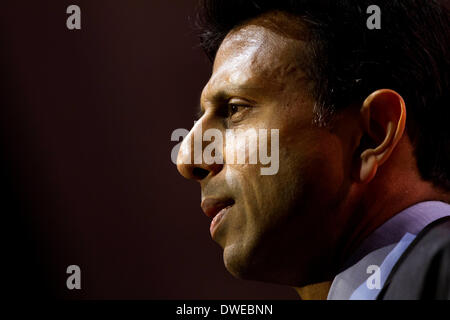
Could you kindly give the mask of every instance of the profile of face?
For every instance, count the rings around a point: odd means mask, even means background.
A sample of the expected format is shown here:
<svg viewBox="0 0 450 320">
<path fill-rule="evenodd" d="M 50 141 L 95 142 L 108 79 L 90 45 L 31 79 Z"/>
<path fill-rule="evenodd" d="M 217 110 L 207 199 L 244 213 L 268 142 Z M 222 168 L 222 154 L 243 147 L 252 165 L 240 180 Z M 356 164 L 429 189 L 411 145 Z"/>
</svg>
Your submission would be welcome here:
<svg viewBox="0 0 450 320">
<path fill-rule="evenodd" d="M 215 57 L 212 74 L 201 95 L 202 115 L 183 142 L 178 155 L 177 168 L 184 177 L 198 181 L 201 187 L 202 207 L 206 214 L 214 218 L 211 227 L 212 238 L 223 248 L 224 263 L 229 272 L 238 278 L 292 285 L 303 285 L 323 280 L 329 271 L 348 226 L 349 214 L 343 208 L 353 185 L 351 170 L 357 142 L 354 128 L 358 128 L 357 119 L 358 109 L 350 109 L 335 117 L 332 128 L 315 125 L 315 101 L 311 94 L 312 84 L 301 66 L 308 62 L 299 60 L 299 53 L 306 49 L 307 33 L 295 35 L 290 29 L 294 24 L 298 30 L 298 23 L 288 19 L 281 14 L 273 14 L 254 19 L 232 30 L 223 41 Z M 227 163 L 226 154 L 232 146 L 224 143 L 224 164 L 192 164 L 193 136 L 213 127 L 223 132 L 228 129 L 279 129 L 279 171 L 273 175 L 261 175 L 261 164 L 246 164 Z"/>
</svg>

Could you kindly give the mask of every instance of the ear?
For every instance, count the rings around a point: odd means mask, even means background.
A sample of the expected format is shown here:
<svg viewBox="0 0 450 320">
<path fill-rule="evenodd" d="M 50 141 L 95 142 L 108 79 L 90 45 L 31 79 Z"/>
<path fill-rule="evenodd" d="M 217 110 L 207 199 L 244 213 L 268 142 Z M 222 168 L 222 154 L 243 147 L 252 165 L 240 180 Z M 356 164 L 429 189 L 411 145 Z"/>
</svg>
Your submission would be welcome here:
<svg viewBox="0 0 450 320">
<path fill-rule="evenodd" d="M 406 110 L 404 100 L 397 92 L 387 89 L 382 89 L 374 92 L 367 97 L 362 106 L 360 112 L 362 123 L 363 133 L 358 150 L 360 159 L 356 173 L 356 179 L 363 183 L 368 183 L 373 179 L 379 166 L 383 164 L 389 157 L 404 133 L 406 118 Z"/>
</svg>

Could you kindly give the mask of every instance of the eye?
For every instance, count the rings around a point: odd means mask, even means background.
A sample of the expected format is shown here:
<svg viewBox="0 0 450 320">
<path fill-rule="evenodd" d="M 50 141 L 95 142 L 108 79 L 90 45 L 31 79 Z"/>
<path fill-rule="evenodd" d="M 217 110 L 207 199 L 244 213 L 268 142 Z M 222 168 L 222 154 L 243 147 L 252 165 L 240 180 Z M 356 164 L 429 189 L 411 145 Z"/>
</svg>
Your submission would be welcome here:
<svg viewBox="0 0 450 320">
<path fill-rule="evenodd" d="M 229 103 L 231 104 L 228 104 L 228 109 L 227 116 L 232 119 L 235 118 L 236 118 L 246 110 L 250 106 L 238 104 Z"/>
</svg>

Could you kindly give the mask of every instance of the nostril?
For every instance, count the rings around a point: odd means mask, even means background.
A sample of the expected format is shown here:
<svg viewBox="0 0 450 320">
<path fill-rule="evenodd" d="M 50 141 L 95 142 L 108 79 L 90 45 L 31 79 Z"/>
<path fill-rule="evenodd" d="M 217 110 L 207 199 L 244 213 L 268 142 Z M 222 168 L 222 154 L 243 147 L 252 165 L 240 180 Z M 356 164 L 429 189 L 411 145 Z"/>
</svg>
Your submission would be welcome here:
<svg viewBox="0 0 450 320">
<path fill-rule="evenodd" d="M 196 179 L 201 180 L 208 176 L 209 172 L 208 170 L 202 168 L 196 167 L 194 167 L 192 173 L 195 178 Z"/>
</svg>

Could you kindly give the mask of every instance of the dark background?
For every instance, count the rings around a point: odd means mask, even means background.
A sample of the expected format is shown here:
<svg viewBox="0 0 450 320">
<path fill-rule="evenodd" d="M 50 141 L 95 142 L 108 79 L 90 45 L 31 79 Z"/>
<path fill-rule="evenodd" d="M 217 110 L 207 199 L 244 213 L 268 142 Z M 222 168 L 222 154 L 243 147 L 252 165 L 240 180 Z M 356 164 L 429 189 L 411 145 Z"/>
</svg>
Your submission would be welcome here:
<svg viewBox="0 0 450 320">
<path fill-rule="evenodd" d="M 198 46 L 192 23 L 196 1 L 137 0 L 107 1 L 10 1 L 1 3 L 1 27 L 2 99 L 1 103 L 2 199 L 2 267 L 7 269 L 2 273 L 3 291 L 14 297 L 90 299 L 185 299 L 298 298 L 292 288 L 234 279 L 224 268 L 221 249 L 210 239 L 209 220 L 200 210 L 200 189 L 197 184 L 183 179 L 170 159 L 170 152 L 175 143 L 170 141 L 171 132 L 177 128 L 191 129 L 201 90 L 209 77 L 211 65 Z M 67 290 L 66 285 L 66 267 L 72 264 L 80 265 L 82 290 Z M 72 4 L 81 6 L 81 30 L 67 30 L 66 25 L 66 7 Z"/>
</svg>

